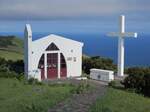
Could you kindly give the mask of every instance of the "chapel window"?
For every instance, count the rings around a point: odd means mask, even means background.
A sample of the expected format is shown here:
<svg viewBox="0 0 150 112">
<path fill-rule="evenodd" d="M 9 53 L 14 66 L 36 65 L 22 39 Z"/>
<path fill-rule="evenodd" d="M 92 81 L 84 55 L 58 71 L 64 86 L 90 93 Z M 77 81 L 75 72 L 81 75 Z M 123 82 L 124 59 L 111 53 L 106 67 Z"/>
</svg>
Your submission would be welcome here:
<svg viewBox="0 0 150 112">
<path fill-rule="evenodd" d="M 52 43 L 47 47 L 46 51 L 50 51 L 59 50 L 57 46 L 53 43 Z"/>
</svg>

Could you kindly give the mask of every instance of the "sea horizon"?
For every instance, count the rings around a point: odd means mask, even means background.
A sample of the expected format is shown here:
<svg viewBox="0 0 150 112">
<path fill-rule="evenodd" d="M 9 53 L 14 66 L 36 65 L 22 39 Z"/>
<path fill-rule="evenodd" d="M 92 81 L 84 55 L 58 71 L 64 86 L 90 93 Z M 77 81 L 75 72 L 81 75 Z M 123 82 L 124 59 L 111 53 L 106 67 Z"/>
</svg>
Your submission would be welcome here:
<svg viewBox="0 0 150 112">
<path fill-rule="evenodd" d="M 107 38 L 106 33 L 91 33 L 87 34 L 83 33 L 60 33 L 54 32 L 56 33 L 40 32 L 33 32 L 33 40 L 35 40 L 41 38 L 50 34 L 54 34 L 58 35 L 78 41 L 83 42 L 84 44 L 83 50 L 83 54 L 90 56 L 99 56 L 103 57 L 110 58 L 114 61 L 115 64 L 117 64 L 117 55 L 118 47 L 117 49 L 118 43 L 118 38 L 116 37 L 108 37 Z M 150 53 L 148 52 L 150 48 L 150 34 L 138 34 L 138 38 L 126 38 L 125 41 L 125 65 L 126 67 L 135 66 L 150 66 Z M 0 35 L 5 35 L 5 36 L 9 35 L 13 35 L 23 39 L 24 35 L 23 32 L 0 32 Z"/>
</svg>

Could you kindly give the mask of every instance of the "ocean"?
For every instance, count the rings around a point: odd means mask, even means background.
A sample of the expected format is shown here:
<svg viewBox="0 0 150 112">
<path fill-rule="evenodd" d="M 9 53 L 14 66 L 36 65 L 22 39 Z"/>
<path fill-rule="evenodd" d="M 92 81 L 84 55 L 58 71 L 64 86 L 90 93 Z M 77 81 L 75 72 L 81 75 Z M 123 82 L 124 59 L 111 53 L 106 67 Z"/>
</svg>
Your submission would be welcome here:
<svg viewBox="0 0 150 112">
<path fill-rule="evenodd" d="M 117 63 L 117 61 L 118 39 L 117 37 L 107 37 L 104 33 L 96 34 L 86 34 L 78 33 L 72 34 L 68 33 L 54 33 L 61 36 L 83 42 L 84 43 L 83 52 L 85 54 L 91 56 L 96 56 L 107 57 L 113 59 L 115 64 Z M 125 41 L 125 65 L 126 67 L 133 66 L 150 66 L 150 35 L 139 34 L 138 37 L 139 38 L 126 38 Z M 33 38 L 34 40 L 40 38 L 49 34 L 50 33 L 46 33 L 36 32 L 37 33 L 33 33 Z M 0 33 L 0 35 L 15 35 L 21 38 L 23 38 L 23 33 Z"/>
</svg>

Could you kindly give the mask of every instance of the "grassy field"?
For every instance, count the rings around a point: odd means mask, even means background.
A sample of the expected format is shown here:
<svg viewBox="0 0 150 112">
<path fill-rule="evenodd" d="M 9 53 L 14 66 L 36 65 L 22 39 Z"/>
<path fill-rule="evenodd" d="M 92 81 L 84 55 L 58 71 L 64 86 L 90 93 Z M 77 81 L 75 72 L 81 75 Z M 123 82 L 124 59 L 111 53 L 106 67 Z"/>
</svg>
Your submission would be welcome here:
<svg viewBox="0 0 150 112">
<path fill-rule="evenodd" d="M 91 107 L 91 112 L 149 112 L 150 110 L 150 99 L 148 98 L 146 98 L 140 95 L 133 93 L 126 92 L 124 91 L 111 88 L 109 88 L 105 96 L 97 101 L 95 105 L 93 105 L 92 109 Z"/>
<path fill-rule="evenodd" d="M 49 85 L 34 85 L 24 84 L 24 83 L 19 81 L 16 79 L 10 79 L 0 78 L 0 112 L 47 112 L 48 108 L 54 105 L 60 101 L 64 99 L 70 95 L 73 88 L 73 86 L 69 85 L 53 85 L 55 86 Z"/>
<path fill-rule="evenodd" d="M 23 51 L 24 53 L 23 46 L 23 40 L 19 38 L 12 36 L 0 36 L 0 57 L 5 58 L 7 60 L 14 60 L 23 59 Z"/>
</svg>

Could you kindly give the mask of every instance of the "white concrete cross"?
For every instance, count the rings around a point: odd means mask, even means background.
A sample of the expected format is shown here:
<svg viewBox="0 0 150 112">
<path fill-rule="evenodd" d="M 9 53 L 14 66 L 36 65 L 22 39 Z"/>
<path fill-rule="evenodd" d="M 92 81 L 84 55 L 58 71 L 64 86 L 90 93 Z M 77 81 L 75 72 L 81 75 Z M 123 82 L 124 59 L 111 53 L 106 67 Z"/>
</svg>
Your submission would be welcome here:
<svg viewBox="0 0 150 112">
<path fill-rule="evenodd" d="M 125 17 L 126 16 L 122 15 L 120 17 L 120 27 L 119 25 L 120 29 L 120 32 L 112 32 L 108 33 L 108 36 L 115 37 L 119 37 L 118 42 L 118 71 L 117 75 L 120 76 L 124 76 L 124 38 L 127 37 L 133 37 L 137 38 L 137 33 L 129 32 L 125 32 Z"/>
</svg>

